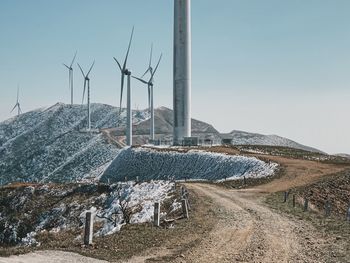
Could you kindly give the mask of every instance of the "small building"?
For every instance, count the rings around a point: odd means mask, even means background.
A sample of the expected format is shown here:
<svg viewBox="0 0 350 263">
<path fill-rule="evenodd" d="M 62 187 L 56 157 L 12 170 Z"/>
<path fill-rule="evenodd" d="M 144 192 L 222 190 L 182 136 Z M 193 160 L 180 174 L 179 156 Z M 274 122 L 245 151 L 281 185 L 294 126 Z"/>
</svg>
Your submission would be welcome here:
<svg viewBox="0 0 350 263">
<path fill-rule="evenodd" d="M 204 141 L 204 145 L 208 145 L 212 146 L 213 144 L 213 140 L 210 138 L 205 138 Z"/>
<path fill-rule="evenodd" d="M 233 143 L 233 139 L 231 138 L 223 138 L 221 142 L 223 146 L 224 145 L 232 145 Z"/>
<path fill-rule="evenodd" d="M 158 146 L 162 145 L 162 141 L 159 139 L 151 140 L 150 138 L 149 143 L 149 144 L 156 145 L 154 146 Z"/>
<path fill-rule="evenodd" d="M 197 137 L 184 137 L 183 144 L 183 146 L 187 146 L 191 147 L 192 146 L 198 146 L 199 138 Z"/>
</svg>

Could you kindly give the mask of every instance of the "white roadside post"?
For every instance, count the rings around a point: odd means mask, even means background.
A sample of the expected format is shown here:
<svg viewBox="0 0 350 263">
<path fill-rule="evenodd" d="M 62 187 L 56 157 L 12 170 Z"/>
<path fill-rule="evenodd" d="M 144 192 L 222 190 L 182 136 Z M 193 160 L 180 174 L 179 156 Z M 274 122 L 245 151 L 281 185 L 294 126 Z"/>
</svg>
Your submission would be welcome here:
<svg viewBox="0 0 350 263">
<path fill-rule="evenodd" d="M 184 218 L 188 219 L 189 218 L 188 209 L 187 201 L 186 199 L 182 199 L 181 202 L 182 202 L 182 206 L 183 214 Z"/>
<path fill-rule="evenodd" d="M 93 213 L 91 212 L 87 212 L 86 215 L 85 228 L 84 241 L 84 245 L 92 245 L 93 233 Z"/>
<path fill-rule="evenodd" d="M 157 202 L 154 205 L 154 225 L 158 227 L 160 226 L 160 204 L 161 203 Z"/>
</svg>

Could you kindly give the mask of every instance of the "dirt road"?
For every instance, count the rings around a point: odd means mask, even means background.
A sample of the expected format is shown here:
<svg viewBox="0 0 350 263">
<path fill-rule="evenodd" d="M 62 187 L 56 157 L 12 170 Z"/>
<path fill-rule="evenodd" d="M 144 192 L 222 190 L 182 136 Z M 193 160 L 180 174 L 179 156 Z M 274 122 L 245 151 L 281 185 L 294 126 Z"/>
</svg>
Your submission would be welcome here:
<svg viewBox="0 0 350 263">
<path fill-rule="evenodd" d="M 8 258 L 0 258 L 0 263 L 107 263 L 107 261 L 104 261 L 86 257 L 80 255 L 75 253 L 50 250 L 45 251 L 40 251 L 23 255 L 16 256 L 12 256 Z"/>
<path fill-rule="evenodd" d="M 324 251 L 322 249 L 328 240 L 313 230 L 311 226 L 307 225 L 301 221 L 293 220 L 285 217 L 277 213 L 266 207 L 256 193 L 223 189 L 212 185 L 202 184 L 188 184 L 187 187 L 196 192 L 201 196 L 208 196 L 218 208 L 219 213 L 218 223 L 214 229 L 206 239 L 201 240 L 200 244 L 183 256 L 183 258 L 177 258 L 175 262 L 248 262 L 327 262 L 322 260 Z"/>
<path fill-rule="evenodd" d="M 273 180 L 272 182 L 256 187 L 259 192 L 264 192 L 269 193 L 287 190 L 291 188 L 306 185 L 320 180 L 322 177 L 337 173 L 346 169 L 350 166 L 330 164 L 314 161 L 295 159 L 288 158 L 276 156 L 268 156 L 268 159 L 281 165 L 285 169 L 285 173 L 281 178 Z"/>
</svg>

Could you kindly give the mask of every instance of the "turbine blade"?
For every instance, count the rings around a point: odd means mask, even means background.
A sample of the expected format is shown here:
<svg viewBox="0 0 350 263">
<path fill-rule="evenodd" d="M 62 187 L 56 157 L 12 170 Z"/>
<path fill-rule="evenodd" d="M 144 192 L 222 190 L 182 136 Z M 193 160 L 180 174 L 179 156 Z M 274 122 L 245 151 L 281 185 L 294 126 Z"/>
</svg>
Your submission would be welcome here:
<svg viewBox="0 0 350 263">
<path fill-rule="evenodd" d="M 157 64 L 156 67 L 152 73 L 151 78 L 152 81 L 153 77 L 155 74 L 157 70 L 162 58 L 162 54 L 161 54 Z"/>
<path fill-rule="evenodd" d="M 82 68 L 81 67 L 79 63 L 77 63 L 79 68 L 80 68 L 82 74 L 84 78 L 86 77 L 84 73 Z"/>
<path fill-rule="evenodd" d="M 70 65 L 70 69 L 71 68 L 76 58 L 77 52 L 78 51 L 76 51 L 72 61 Z"/>
<path fill-rule="evenodd" d="M 141 77 L 142 79 L 150 70 L 150 66 L 146 71 Z"/>
<path fill-rule="evenodd" d="M 142 79 L 137 77 L 131 76 L 135 79 L 136 79 L 145 84 L 149 84 L 149 83 Z"/>
<path fill-rule="evenodd" d="M 116 62 L 117 63 L 120 70 L 123 71 L 123 70 L 118 60 L 114 57 L 113 57 Z M 123 75 L 123 72 L 122 73 Z"/>
<path fill-rule="evenodd" d="M 88 76 L 90 73 L 95 63 L 95 60 L 94 60 L 86 76 Z"/>
<path fill-rule="evenodd" d="M 131 36 L 130 38 L 128 47 L 126 55 L 123 66 L 123 72 L 126 68 L 126 66 L 129 54 L 132 41 L 134 32 L 134 26 L 132 29 Z"/>
<path fill-rule="evenodd" d="M 70 69 L 70 67 L 63 63 L 64 66 L 68 69 Z"/>
<path fill-rule="evenodd" d="M 17 107 L 17 103 L 16 103 L 12 110 L 10 112 L 11 114 L 16 107 Z"/>
<path fill-rule="evenodd" d="M 82 104 L 84 103 L 84 99 L 86 87 L 86 81 L 88 80 L 84 79 L 84 87 L 83 91 Z"/>
<path fill-rule="evenodd" d="M 151 45 L 150 59 L 149 62 L 149 68 L 150 68 L 152 63 L 153 49 L 153 42 Z"/>
<path fill-rule="evenodd" d="M 18 105 L 19 112 L 21 115 L 22 111 L 19 103 Z"/>
</svg>

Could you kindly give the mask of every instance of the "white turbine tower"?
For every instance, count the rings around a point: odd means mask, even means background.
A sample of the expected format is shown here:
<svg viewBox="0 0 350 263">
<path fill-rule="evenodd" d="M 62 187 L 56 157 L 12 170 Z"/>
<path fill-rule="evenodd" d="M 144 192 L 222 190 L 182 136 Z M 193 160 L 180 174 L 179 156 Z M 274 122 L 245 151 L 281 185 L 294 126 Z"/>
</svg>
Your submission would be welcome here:
<svg viewBox="0 0 350 263">
<path fill-rule="evenodd" d="M 86 89 L 87 87 L 87 110 L 88 114 L 87 129 L 89 132 L 91 129 L 91 119 L 90 102 L 90 80 L 89 75 L 95 63 L 95 61 L 94 61 L 91 66 L 87 74 L 85 75 L 83 70 L 79 64 L 78 62 L 78 65 L 84 78 L 84 88 L 83 92 L 82 105 L 84 102 L 84 98 Z"/>
<path fill-rule="evenodd" d="M 11 114 L 17 107 L 17 116 L 19 116 L 22 112 L 20 105 L 19 98 L 19 86 L 17 86 L 17 98 L 16 103 L 11 111 Z"/>
<path fill-rule="evenodd" d="M 151 53 L 149 66 L 147 70 L 141 78 L 133 77 L 134 78 L 138 80 L 147 85 L 148 89 L 148 103 L 150 110 L 151 115 L 150 124 L 150 138 L 153 142 L 155 138 L 155 137 L 154 130 L 155 132 L 154 123 L 154 95 L 153 91 L 154 83 L 154 76 L 157 70 L 161 60 L 162 56 L 162 53 L 154 70 L 153 69 L 151 65 L 152 57 L 152 47 L 151 49 Z M 149 71 L 150 73 L 150 77 L 148 81 L 143 80 L 142 77 L 146 75 Z"/>
<path fill-rule="evenodd" d="M 133 37 L 134 32 L 134 28 L 133 26 L 126 55 L 124 62 L 122 67 L 118 60 L 114 57 L 114 59 L 118 65 L 119 68 L 121 72 L 121 90 L 120 101 L 120 105 L 119 116 L 121 113 L 122 107 L 122 103 L 124 84 L 125 76 L 127 76 L 127 112 L 126 143 L 129 146 L 133 145 L 132 144 L 132 119 L 131 98 L 131 72 L 127 67 L 127 62 Z"/>
<path fill-rule="evenodd" d="M 174 145 L 180 145 L 184 137 L 191 137 L 191 0 L 174 0 L 174 44 L 173 87 L 174 127 Z"/>
<path fill-rule="evenodd" d="M 63 64 L 69 71 L 69 88 L 71 92 L 71 105 L 73 105 L 73 67 L 72 67 L 76 57 L 77 53 L 77 51 L 76 51 L 71 63 L 70 66 L 67 65 L 63 63 Z"/>
</svg>

